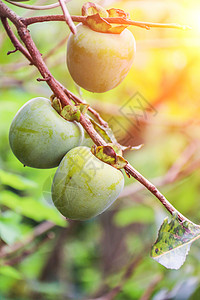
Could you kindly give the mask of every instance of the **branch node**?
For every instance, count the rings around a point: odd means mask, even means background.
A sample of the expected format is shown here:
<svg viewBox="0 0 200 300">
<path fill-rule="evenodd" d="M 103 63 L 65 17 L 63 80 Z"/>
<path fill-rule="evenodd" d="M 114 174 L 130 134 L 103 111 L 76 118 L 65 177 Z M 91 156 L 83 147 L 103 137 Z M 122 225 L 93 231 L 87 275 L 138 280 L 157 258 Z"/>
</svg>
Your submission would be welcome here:
<svg viewBox="0 0 200 300">
<path fill-rule="evenodd" d="M 47 77 L 41 78 L 37 78 L 38 83 L 39 82 L 48 81 L 52 78 L 49 76 Z"/>
<path fill-rule="evenodd" d="M 8 55 L 12 54 L 18 51 L 19 49 L 19 47 L 17 45 L 14 50 L 8 51 L 7 54 Z"/>
</svg>

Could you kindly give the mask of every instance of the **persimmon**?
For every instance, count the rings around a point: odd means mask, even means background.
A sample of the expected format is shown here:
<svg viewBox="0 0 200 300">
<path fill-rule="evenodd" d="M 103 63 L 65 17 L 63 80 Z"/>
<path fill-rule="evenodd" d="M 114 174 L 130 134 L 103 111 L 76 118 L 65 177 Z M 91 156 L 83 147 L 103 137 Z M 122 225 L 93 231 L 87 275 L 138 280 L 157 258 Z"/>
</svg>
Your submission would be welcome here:
<svg viewBox="0 0 200 300">
<path fill-rule="evenodd" d="M 79 146 L 82 142 L 84 136 L 82 126 L 75 122 L 70 122 L 63 119 L 51 105 L 51 103 L 47 98 L 38 97 L 27 102 L 18 112 L 14 118 L 10 127 L 9 138 L 11 149 L 20 162 L 21 162 L 26 166 L 37 168 L 52 168 L 58 166 L 61 160 L 66 153 L 73 148 Z"/>
<path fill-rule="evenodd" d="M 107 209 L 117 198 L 124 186 L 124 178 L 121 171 L 102 161 L 92 154 L 89 147 L 79 146 L 69 151 L 62 160 L 55 174 L 52 186 L 52 199 L 57 209 L 67 218 L 77 220 L 85 220 L 97 216 Z"/>
<path fill-rule="evenodd" d="M 136 43 L 133 34 L 126 28 L 120 33 L 107 33 L 95 31 L 91 29 L 87 26 L 80 23 L 77 27 L 77 35 L 70 34 L 67 46 L 67 64 L 69 72 L 76 83 L 81 87 L 89 91 L 99 93 L 105 92 L 114 88 L 122 82 L 127 75 L 132 65 L 136 49 Z"/>
</svg>

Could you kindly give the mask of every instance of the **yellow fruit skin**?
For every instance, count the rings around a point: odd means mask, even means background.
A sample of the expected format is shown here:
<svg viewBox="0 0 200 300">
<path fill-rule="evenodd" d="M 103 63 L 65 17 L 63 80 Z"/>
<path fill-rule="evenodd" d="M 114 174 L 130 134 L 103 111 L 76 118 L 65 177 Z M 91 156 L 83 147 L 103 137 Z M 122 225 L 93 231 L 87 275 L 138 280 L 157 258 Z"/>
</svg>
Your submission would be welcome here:
<svg viewBox="0 0 200 300">
<path fill-rule="evenodd" d="M 11 125 L 9 135 L 9 140 L 11 148 L 16 157 L 26 166 L 43 169 L 46 168 L 52 168 L 58 166 L 61 160 L 68 151 L 75 147 L 79 146 L 82 142 L 84 134 L 82 126 L 75 122 L 69 122 L 63 119 L 55 110 L 51 105 L 50 101 L 45 98 L 39 97 L 30 100 L 20 109 L 14 118 Z"/>
<path fill-rule="evenodd" d="M 70 34 L 67 47 L 67 63 L 68 69 L 74 81 L 80 86 L 89 91 L 99 93 L 105 92 L 116 87 L 116 86 L 120 84 L 127 75 L 132 65 L 136 49 L 136 45 L 135 40 L 131 32 L 127 28 L 120 34 L 101 33 L 92 30 L 85 25 L 79 24 L 77 27 L 77 35 Z"/>
<path fill-rule="evenodd" d="M 122 172 L 96 158 L 91 152 L 90 148 L 81 146 L 73 149 L 68 152 L 63 159 L 60 164 L 54 177 L 52 188 L 52 199 L 57 209 L 67 218 L 77 220 L 87 220 L 100 214 L 108 208 L 117 198 L 124 186 L 124 178 Z"/>
</svg>

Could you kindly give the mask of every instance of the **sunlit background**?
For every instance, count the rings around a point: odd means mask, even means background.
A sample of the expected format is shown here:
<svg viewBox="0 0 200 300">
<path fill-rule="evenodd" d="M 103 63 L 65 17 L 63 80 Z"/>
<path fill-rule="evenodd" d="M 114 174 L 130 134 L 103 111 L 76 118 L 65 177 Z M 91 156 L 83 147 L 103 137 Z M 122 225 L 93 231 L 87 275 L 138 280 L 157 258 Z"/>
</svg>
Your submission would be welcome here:
<svg viewBox="0 0 200 300">
<path fill-rule="evenodd" d="M 32 238 L 35 228 L 42 222 L 51 221 L 57 225 L 50 231 L 34 239 L 26 246 L 0 262 L 0 299 L 92 299 L 111 300 L 132 300 L 143 299 L 164 300 L 168 299 L 195 300 L 200 299 L 200 244 L 197 240 L 193 245 L 184 265 L 179 271 L 166 269 L 150 258 L 151 245 L 155 242 L 158 230 L 163 220 L 168 214 L 159 201 L 132 179 L 126 178 L 126 187 L 120 197 L 111 208 L 100 216 L 87 222 L 72 222 L 66 227 L 66 223 L 52 205 L 50 193 L 50 188 L 55 169 L 43 170 L 24 168 L 14 156 L 9 148 L 8 137 L 10 123 L 18 110 L 26 101 L 37 96 L 50 97 L 52 93 L 45 83 L 35 81 L 40 76 L 35 68 L 29 65 L 19 52 L 6 56 L 13 47 L 1 25 L 0 30 L 0 207 L 0 247 L 4 250 L 6 244 L 12 246 L 23 241 L 27 235 Z M 149 1 L 105 1 L 95 1 L 107 8 L 116 7 L 130 13 L 132 20 L 161 23 L 175 23 L 191 26 L 190 30 L 152 28 L 148 30 L 133 26 L 129 27 L 136 40 L 137 51 L 132 69 L 126 79 L 115 89 L 103 94 L 94 94 L 78 89 L 73 82 L 66 68 L 66 46 L 69 30 L 64 22 L 51 22 L 31 25 L 29 29 L 34 40 L 52 74 L 65 86 L 73 92 L 80 95 L 108 121 L 119 141 L 124 144 L 134 146 L 145 144 L 141 150 L 128 152 L 125 155 L 135 168 L 152 181 L 175 207 L 195 223 L 200 224 L 200 40 L 200 4 L 199 0 Z M 60 8 L 47 11 L 28 11 L 8 4 L 18 15 L 25 16 L 48 14 L 60 14 Z M 83 1 L 73 0 L 67 4 L 71 14 L 80 15 Z M 44 5 L 50 1 L 26 2 L 30 4 Z"/>
</svg>

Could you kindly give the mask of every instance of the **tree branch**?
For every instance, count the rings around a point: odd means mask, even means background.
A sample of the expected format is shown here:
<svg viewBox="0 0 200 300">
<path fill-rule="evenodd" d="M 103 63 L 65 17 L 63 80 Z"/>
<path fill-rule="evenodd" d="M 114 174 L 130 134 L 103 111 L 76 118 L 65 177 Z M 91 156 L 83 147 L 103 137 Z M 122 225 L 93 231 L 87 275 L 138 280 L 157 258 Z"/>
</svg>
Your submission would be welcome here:
<svg viewBox="0 0 200 300">
<path fill-rule="evenodd" d="M 56 8 L 60 6 L 60 3 L 59 2 L 48 5 L 41 6 L 31 5 L 26 4 L 22 3 L 15 2 L 7 0 L 5 0 L 9 3 L 13 5 L 18 6 L 18 7 L 27 9 L 32 10 L 47 10 Z M 64 0 L 65 3 L 71 1 L 69 0 Z"/>
<path fill-rule="evenodd" d="M 30 18 L 23 20 L 19 17 L 11 10 L 0 0 L 0 15 L 11 20 L 16 27 L 18 31 L 20 37 L 27 49 L 31 57 L 33 63 L 37 68 L 44 79 L 48 78 L 47 83 L 55 95 L 59 98 L 63 105 L 71 105 L 71 101 L 64 91 L 61 84 L 54 78 L 48 69 L 42 58 L 40 53 L 32 39 L 26 25 L 33 23 L 38 17 L 34 18 Z M 188 220 L 184 216 L 175 209 L 170 203 L 159 191 L 154 185 L 145 178 L 136 170 L 128 163 L 124 169 L 129 174 L 133 177 L 148 189 L 152 194 L 156 196 L 159 200 L 171 214 L 177 213 L 180 221 Z M 105 146 L 106 143 L 102 137 L 97 133 L 89 119 L 81 114 L 80 123 L 92 139 L 97 146 Z M 56 16 L 41 17 L 46 20 L 48 19 L 52 21 Z M 64 20 L 64 16 L 59 16 L 59 20 Z M 125 20 L 118 18 L 119 19 L 127 24 L 127 20 Z M 74 21 L 79 19 L 75 18 L 72 18 Z M 77 17 L 82 19 L 82 22 L 84 17 Z"/>
<path fill-rule="evenodd" d="M 136 26 L 147 29 L 149 30 L 151 27 L 164 28 L 181 29 L 183 30 L 190 29 L 190 27 L 185 25 L 173 24 L 154 23 L 150 22 L 145 22 L 129 20 L 122 18 L 117 18 L 107 17 L 109 18 L 104 18 L 104 20 L 110 23 L 116 24 L 120 24 Z M 46 16 L 39 16 L 27 18 L 23 20 L 24 24 L 28 26 L 35 23 L 53 21 L 65 21 L 65 19 L 63 15 L 48 15 Z M 71 16 L 72 21 L 75 22 L 80 22 L 85 23 L 87 17 L 85 16 Z"/>
<path fill-rule="evenodd" d="M 14 34 L 11 29 L 6 18 L 2 17 L 1 20 L 4 27 L 7 33 L 7 34 L 9 37 L 15 48 L 15 50 L 19 50 L 30 62 L 30 63 L 34 63 L 32 61 L 31 55 L 30 57 L 29 53 L 19 41 Z M 10 52 L 11 54 L 11 51 Z M 8 53 L 9 55 L 9 52 Z"/>
<path fill-rule="evenodd" d="M 40 236 L 45 233 L 51 229 L 55 226 L 55 224 L 48 221 L 46 221 L 35 227 L 35 228 L 33 232 L 22 241 L 16 243 L 11 246 L 6 246 L 8 245 L 3 246 L 0 253 L 0 258 L 2 258 L 12 254 L 28 245 L 29 244 L 37 237 Z"/>
<path fill-rule="evenodd" d="M 77 33 L 77 31 L 76 27 L 73 22 L 67 8 L 64 0 L 59 0 L 60 5 L 63 12 L 63 17 L 64 15 L 65 20 L 69 27 L 72 33 L 75 34 Z"/>
</svg>

